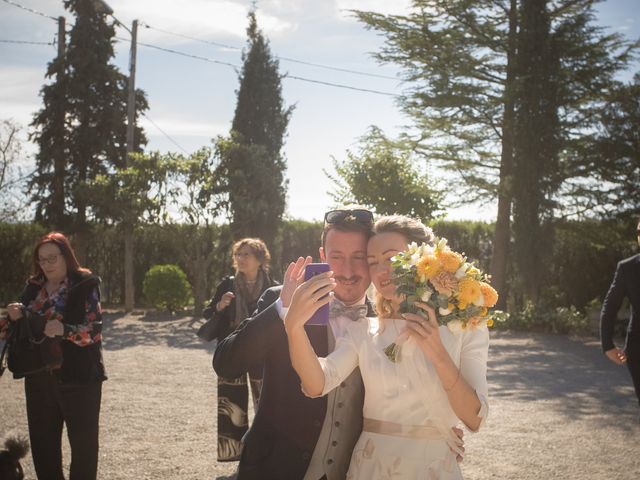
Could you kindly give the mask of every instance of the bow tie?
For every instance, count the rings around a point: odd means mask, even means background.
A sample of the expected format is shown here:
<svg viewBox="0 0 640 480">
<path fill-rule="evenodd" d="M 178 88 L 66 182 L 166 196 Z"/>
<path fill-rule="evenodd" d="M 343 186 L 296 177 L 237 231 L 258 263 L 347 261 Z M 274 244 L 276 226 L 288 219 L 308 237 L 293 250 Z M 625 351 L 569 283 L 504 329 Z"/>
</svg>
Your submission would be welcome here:
<svg viewBox="0 0 640 480">
<path fill-rule="evenodd" d="M 330 316 L 334 318 L 342 316 L 342 317 L 346 317 L 353 321 L 366 317 L 367 312 L 368 308 L 365 304 L 360 304 L 348 306 L 335 298 L 330 304 Z"/>
</svg>

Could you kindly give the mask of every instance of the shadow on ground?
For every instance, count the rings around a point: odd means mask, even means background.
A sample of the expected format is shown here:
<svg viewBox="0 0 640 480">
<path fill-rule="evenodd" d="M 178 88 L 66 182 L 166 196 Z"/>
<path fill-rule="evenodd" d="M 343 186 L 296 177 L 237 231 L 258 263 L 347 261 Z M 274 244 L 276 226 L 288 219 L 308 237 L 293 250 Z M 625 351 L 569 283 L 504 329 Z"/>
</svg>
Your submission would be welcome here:
<svg viewBox="0 0 640 480">
<path fill-rule="evenodd" d="M 103 320 L 104 348 L 108 350 L 118 350 L 136 346 L 153 346 L 164 345 L 177 348 L 185 348 L 206 350 L 211 352 L 215 351 L 215 342 L 202 342 L 196 335 L 198 328 L 204 323 L 203 319 L 190 316 L 163 314 L 125 315 L 120 314 L 105 314 Z"/>
<path fill-rule="evenodd" d="M 603 414 L 613 412 L 625 418 L 618 418 L 617 424 L 628 429 L 637 424 L 639 412 L 627 368 L 614 365 L 602 353 L 598 342 L 593 339 L 579 339 L 556 335 L 494 333 L 489 357 L 488 376 L 492 396 L 523 402 L 549 401 L 553 409 L 563 414 L 570 421 L 591 417 L 595 420 L 610 423 L 611 419 Z"/>
</svg>

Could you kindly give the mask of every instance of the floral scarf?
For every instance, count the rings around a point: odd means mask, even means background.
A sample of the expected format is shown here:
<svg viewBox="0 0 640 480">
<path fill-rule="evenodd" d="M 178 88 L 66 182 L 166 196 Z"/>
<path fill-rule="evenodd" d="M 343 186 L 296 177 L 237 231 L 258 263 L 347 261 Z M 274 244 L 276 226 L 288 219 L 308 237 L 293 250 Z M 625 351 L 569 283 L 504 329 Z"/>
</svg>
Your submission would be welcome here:
<svg viewBox="0 0 640 480">
<path fill-rule="evenodd" d="M 256 308 L 258 300 L 264 291 L 272 285 L 271 279 L 262 267 L 260 267 L 256 278 L 256 282 L 252 284 L 247 283 L 246 277 L 242 272 L 238 272 L 235 276 L 234 280 L 235 302 L 235 319 L 233 323 L 234 330 L 242 321 L 250 316 Z"/>
</svg>

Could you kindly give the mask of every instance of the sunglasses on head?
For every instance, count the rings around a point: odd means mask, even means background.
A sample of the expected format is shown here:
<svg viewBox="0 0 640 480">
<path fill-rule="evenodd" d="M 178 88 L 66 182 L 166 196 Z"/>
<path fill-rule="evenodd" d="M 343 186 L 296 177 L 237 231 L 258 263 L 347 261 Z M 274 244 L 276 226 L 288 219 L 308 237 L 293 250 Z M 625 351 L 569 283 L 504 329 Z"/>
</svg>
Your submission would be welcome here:
<svg viewBox="0 0 640 480">
<path fill-rule="evenodd" d="M 333 210 L 326 213 L 324 218 L 325 224 L 335 224 L 350 220 L 369 225 L 373 223 L 373 213 L 368 210 L 362 209 L 353 209 L 345 210 L 339 209 L 341 210 Z"/>
</svg>

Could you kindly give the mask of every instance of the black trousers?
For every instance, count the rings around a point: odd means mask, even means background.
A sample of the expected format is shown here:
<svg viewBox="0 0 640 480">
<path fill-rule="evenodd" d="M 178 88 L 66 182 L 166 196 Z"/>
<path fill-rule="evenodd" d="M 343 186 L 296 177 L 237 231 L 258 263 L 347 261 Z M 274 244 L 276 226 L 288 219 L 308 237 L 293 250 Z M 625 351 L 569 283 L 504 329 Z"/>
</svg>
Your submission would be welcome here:
<svg viewBox="0 0 640 480">
<path fill-rule="evenodd" d="M 633 339 L 629 338 L 625 348 L 625 352 L 627 355 L 627 366 L 630 372 L 639 404 L 640 406 L 640 339 Z"/>
<path fill-rule="evenodd" d="M 241 449 L 242 445 L 241 441 L 248 428 L 248 417 L 249 383 L 251 388 L 251 394 L 255 412 L 259 399 L 262 382 L 262 368 L 255 368 L 235 379 L 230 379 L 218 377 L 218 413 L 217 462 L 223 462 L 236 461 L 240 460 Z"/>
<path fill-rule="evenodd" d="M 25 378 L 25 392 L 28 422 L 32 456 L 38 480 L 64 480 L 62 465 L 62 452 L 61 448 L 63 424 L 66 425 L 71 451 L 70 480 L 96 480 L 97 472 L 99 441 L 99 419 L 102 383 L 73 384 L 61 383 L 56 372 L 35 375 Z"/>
</svg>

